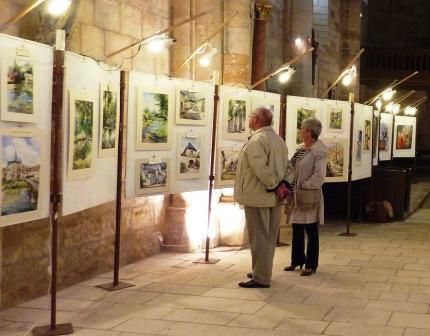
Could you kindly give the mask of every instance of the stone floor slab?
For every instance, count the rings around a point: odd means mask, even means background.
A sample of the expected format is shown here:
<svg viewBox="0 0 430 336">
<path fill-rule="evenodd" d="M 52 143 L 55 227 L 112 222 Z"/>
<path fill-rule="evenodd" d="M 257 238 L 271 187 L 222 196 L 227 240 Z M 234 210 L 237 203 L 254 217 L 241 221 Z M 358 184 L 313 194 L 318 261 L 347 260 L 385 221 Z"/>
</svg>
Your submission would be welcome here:
<svg viewBox="0 0 430 336">
<path fill-rule="evenodd" d="M 390 312 L 369 311 L 365 311 L 360 309 L 340 308 L 334 308 L 323 319 L 327 321 L 344 322 L 354 322 L 366 324 L 378 325 L 385 326 L 390 318 L 391 314 Z"/>
<path fill-rule="evenodd" d="M 430 315 L 428 314 L 401 313 L 395 312 L 392 316 L 389 322 L 389 326 L 395 326 L 426 329 L 430 332 Z"/>
<path fill-rule="evenodd" d="M 191 309 L 177 309 L 162 318 L 164 320 L 174 321 L 181 322 L 190 322 L 208 324 L 225 325 L 239 316 L 239 313 L 220 312 L 214 311 L 203 310 Z"/>
<path fill-rule="evenodd" d="M 358 323 L 334 322 L 328 326 L 323 335 L 349 336 L 402 336 L 404 332 L 404 328 L 398 327 L 382 327 L 373 325 Z"/>
</svg>

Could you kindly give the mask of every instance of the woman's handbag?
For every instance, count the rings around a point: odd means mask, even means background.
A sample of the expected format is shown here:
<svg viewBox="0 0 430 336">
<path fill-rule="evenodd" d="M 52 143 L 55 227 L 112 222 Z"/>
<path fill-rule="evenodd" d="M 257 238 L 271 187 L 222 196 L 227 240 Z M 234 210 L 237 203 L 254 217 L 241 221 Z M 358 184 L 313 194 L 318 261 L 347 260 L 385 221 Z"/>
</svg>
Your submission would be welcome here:
<svg viewBox="0 0 430 336">
<path fill-rule="evenodd" d="M 321 190 L 319 189 L 296 189 L 294 192 L 294 199 L 295 207 L 297 207 L 303 210 L 310 210 L 315 208 L 320 204 L 321 200 Z"/>
</svg>

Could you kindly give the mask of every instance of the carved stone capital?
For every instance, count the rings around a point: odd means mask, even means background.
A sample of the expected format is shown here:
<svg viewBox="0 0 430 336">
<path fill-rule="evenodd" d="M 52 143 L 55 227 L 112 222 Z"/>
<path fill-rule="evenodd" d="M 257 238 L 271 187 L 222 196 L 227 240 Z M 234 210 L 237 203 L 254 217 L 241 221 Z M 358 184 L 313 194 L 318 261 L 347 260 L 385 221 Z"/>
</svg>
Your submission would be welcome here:
<svg viewBox="0 0 430 336">
<path fill-rule="evenodd" d="M 258 20 L 262 20 L 266 21 L 267 20 L 272 8 L 272 6 L 266 3 L 258 2 L 255 5 L 254 12 L 255 10 L 255 18 Z"/>
</svg>

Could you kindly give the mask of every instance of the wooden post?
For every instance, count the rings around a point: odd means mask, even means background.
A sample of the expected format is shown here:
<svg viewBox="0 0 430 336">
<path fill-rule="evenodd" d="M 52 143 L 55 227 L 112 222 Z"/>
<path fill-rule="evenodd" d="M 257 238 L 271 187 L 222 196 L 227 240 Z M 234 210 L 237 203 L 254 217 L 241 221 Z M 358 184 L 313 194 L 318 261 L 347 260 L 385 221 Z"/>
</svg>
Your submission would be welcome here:
<svg viewBox="0 0 430 336">
<path fill-rule="evenodd" d="M 120 254 L 121 244 L 121 228 L 122 208 L 123 182 L 122 178 L 123 158 L 124 128 L 124 115 L 125 111 L 124 107 L 125 95 L 125 71 L 120 71 L 120 98 L 119 102 L 120 106 L 119 125 L 118 141 L 117 164 L 117 181 L 116 204 L 115 237 L 114 260 L 113 283 L 108 283 L 95 286 L 110 291 L 114 291 L 135 286 L 136 285 L 125 282 L 119 281 Z"/>
<path fill-rule="evenodd" d="M 215 161 L 216 140 L 217 132 L 216 134 L 218 113 L 219 93 L 219 85 L 215 85 L 214 106 L 212 129 L 211 149 L 210 162 L 209 184 L 208 207 L 207 230 L 205 249 L 205 258 L 200 258 L 193 262 L 195 263 L 214 264 L 221 260 L 219 259 L 209 259 L 210 236 L 209 236 L 211 220 L 211 214 L 212 206 L 211 208 L 212 201 L 212 197 L 215 175 L 214 177 Z"/>
</svg>

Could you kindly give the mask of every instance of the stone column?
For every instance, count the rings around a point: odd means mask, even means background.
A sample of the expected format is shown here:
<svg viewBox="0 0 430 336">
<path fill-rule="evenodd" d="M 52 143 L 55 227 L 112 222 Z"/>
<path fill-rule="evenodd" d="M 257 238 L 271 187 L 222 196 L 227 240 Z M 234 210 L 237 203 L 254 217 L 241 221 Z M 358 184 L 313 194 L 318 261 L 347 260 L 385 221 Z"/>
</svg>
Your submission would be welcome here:
<svg viewBox="0 0 430 336">
<path fill-rule="evenodd" d="M 255 4 L 254 14 L 255 12 L 254 27 L 253 45 L 252 54 L 252 83 L 255 83 L 266 75 L 265 63 L 266 45 L 266 36 L 267 18 L 270 13 L 272 6 L 268 5 L 263 2 L 260 2 Z M 255 87 L 255 89 L 264 91 L 265 87 L 265 83 L 262 83 Z"/>
</svg>

